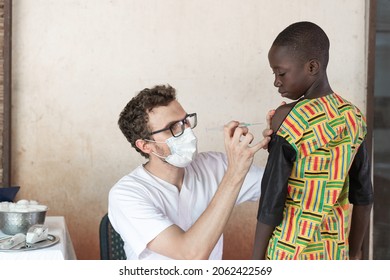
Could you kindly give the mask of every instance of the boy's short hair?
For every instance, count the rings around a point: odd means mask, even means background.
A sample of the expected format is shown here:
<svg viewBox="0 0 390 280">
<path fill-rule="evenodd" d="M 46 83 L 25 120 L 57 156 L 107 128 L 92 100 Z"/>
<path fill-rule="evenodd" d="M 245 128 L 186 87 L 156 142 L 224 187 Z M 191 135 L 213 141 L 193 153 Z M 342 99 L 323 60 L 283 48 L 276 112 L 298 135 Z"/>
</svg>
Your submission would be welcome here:
<svg viewBox="0 0 390 280">
<path fill-rule="evenodd" d="M 146 88 L 131 99 L 122 111 L 119 118 L 118 123 L 120 129 L 128 141 L 140 154 L 146 158 L 149 158 L 149 155 L 144 153 L 136 146 L 135 142 L 139 139 L 149 139 L 151 130 L 148 125 L 149 118 L 148 113 L 155 108 L 161 106 L 166 106 L 172 101 L 176 100 L 176 92 L 174 88 L 169 85 L 158 85 L 150 89 Z"/>
<path fill-rule="evenodd" d="M 315 58 L 319 60 L 322 64 L 323 68 L 326 69 L 328 63 L 329 57 L 329 51 L 330 43 L 328 38 L 325 32 L 317 25 L 311 22 L 301 21 L 290 25 L 281 32 L 279 34 L 274 41 L 272 45 L 275 46 L 286 46 L 290 48 L 292 54 L 296 56 L 300 59 L 306 62 L 307 60 Z"/>
</svg>

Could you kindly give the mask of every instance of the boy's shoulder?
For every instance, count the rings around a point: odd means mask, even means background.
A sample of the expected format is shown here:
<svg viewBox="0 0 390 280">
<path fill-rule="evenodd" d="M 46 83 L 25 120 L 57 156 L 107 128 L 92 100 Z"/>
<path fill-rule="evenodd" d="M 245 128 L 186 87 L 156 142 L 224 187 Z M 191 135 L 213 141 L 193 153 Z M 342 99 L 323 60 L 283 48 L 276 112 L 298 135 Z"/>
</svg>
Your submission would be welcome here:
<svg viewBox="0 0 390 280">
<path fill-rule="evenodd" d="M 275 113 L 273 117 L 272 118 L 271 129 L 275 132 L 277 131 L 284 120 L 292 109 L 297 104 L 299 100 L 294 102 L 284 104 L 278 107 L 275 111 Z"/>
</svg>

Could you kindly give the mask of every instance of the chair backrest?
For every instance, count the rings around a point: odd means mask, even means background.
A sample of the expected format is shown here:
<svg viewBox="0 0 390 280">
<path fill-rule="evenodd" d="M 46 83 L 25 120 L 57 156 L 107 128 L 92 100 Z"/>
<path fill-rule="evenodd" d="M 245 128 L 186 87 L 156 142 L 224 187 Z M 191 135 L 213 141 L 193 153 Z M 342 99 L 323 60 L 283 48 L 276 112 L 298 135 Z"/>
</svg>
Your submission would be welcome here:
<svg viewBox="0 0 390 280">
<path fill-rule="evenodd" d="M 100 223 L 99 235 L 100 239 L 100 256 L 102 260 L 126 260 L 126 256 L 125 252 L 123 248 L 124 243 L 121 237 L 114 229 L 111 224 L 107 212 L 103 217 Z"/>
</svg>

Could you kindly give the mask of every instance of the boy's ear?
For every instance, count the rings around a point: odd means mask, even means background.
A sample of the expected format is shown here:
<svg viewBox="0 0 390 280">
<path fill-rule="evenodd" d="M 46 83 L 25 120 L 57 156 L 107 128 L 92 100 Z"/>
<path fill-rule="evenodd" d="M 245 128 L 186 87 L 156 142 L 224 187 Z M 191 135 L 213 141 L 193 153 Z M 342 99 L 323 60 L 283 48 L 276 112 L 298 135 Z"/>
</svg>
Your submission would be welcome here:
<svg viewBox="0 0 390 280">
<path fill-rule="evenodd" d="M 310 59 L 307 64 L 309 73 L 312 75 L 316 75 L 320 70 L 321 64 L 320 66 L 320 62 L 316 59 Z"/>
<path fill-rule="evenodd" d="M 150 142 L 140 139 L 136 140 L 135 144 L 137 148 L 141 150 L 143 152 L 149 154 L 151 151 Z"/>
</svg>

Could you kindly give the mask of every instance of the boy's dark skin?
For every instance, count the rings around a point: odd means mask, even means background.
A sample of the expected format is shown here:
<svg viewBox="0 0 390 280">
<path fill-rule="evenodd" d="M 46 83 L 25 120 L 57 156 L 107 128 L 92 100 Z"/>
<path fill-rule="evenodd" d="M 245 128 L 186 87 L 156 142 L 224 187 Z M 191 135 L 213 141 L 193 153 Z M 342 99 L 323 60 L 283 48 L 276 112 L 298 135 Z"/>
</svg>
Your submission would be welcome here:
<svg viewBox="0 0 390 280">
<path fill-rule="evenodd" d="M 278 88 L 281 96 L 289 99 L 296 100 L 303 98 L 308 99 L 318 98 L 333 93 L 328 81 L 326 70 L 326 63 L 319 58 L 312 58 L 305 61 L 292 53 L 294 51 L 288 46 L 274 46 L 271 47 L 268 56 L 270 66 L 273 70 L 275 75 L 274 86 Z M 361 259 L 361 249 L 365 233 L 369 223 L 370 215 L 372 204 L 367 205 L 355 205 L 353 209 L 351 226 L 349 238 L 349 259 Z M 274 227 L 258 221 L 256 231 L 253 255 L 253 259 L 265 259 L 268 243 L 274 230 Z M 297 101 L 280 106 L 276 111 L 272 119 L 271 129 L 276 132 L 283 121 Z"/>
</svg>

